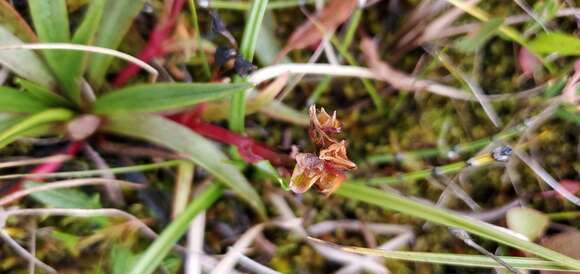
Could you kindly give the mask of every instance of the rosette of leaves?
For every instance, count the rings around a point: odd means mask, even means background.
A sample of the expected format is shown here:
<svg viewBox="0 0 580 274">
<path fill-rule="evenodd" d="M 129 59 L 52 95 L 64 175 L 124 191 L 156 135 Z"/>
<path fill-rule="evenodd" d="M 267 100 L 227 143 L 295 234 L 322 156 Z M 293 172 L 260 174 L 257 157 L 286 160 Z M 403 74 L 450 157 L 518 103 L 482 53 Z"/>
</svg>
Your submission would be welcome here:
<svg viewBox="0 0 580 274">
<path fill-rule="evenodd" d="M 154 83 L 133 85 L 118 89 L 111 89 L 106 81 L 113 57 L 105 55 L 80 51 L 54 50 L 44 50 L 37 52 L 21 49 L 0 50 L 0 63 L 16 75 L 18 87 L 0 86 L 0 149 L 22 137 L 57 136 L 68 140 L 90 138 L 95 132 L 118 135 L 144 140 L 176 151 L 180 155 L 208 171 L 220 182 L 230 188 L 255 209 L 261 217 L 266 215 L 259 195 L 237 168 L 231 164 L 219 147 L 187 128 L 166 118 L 162 114 L 192 107 L 198 103 L 227 97 L 252 87 L 247 83 L 224 84 L 220 83 Z M 111 49 L 118 49 L 134 18 L 143 8 L 145 0 L 94 0 L 89 2 L 83 21 L 70 32 L 66 0 L 29 0 L 29 9 L 34 28 L 30 27 L 18 12 L 6 1 L 0 1 L 0 12 L 6 20 L 0 21 L 0 45 L 17 45 L 35 42 L 48 43 L 64 43 L 95 46 Z M 81 128 L 84 132 L 80 135 L 73 121 L 91 118 L 90 128 Z M 107 10 L 106 21 L 103 16 Z"/>
</svg>

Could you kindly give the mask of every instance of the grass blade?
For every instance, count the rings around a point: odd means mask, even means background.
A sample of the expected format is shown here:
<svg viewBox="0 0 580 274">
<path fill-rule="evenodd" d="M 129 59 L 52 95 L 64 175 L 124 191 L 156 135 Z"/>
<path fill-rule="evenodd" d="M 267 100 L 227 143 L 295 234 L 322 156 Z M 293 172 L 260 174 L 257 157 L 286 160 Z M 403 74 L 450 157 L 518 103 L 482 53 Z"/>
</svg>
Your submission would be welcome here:
<svg viewBox="0 0 580 274">
<path fill-rule="evenodd" d="M 251 87 L 249 83 L 229 84 L 207 83 L 194 84 L 188 83 L 162 83 L 160 84 L 138 85 L 111 92 L 103 96 L 96 101 L 94 105 L 94 112 L 103 114 L 107 114 L 125 112 L 155 112 L 186 107 L 191 106 L 199 102 L 221 98 L 238 91 L 244 90 Z"/>
<path fill-rule="evenodd" d="M 519 238 L 500 228 L 478 220 L 451 213 L 443 209 L 434 207 L 416 202 L 407 198 L 359 184 L 346 183 L 335 193 L 341 196 L 352 199 L 375 205 L 387 210 L 392 210 L 396 211 L 442 225 L 450 227 L 463 229 L 473 234 L 522 250 L 551 261 L 555 262 L 560 266 L 580 270 L 580 261 L 574 259 L 526 240 Z"/>
<path fill-rule="evenodd" d="M 154 272 L 157 267 L 175 244 L 187 230 L 191 221 L 193 220 L 198 213 L 206 209 L 214 203 L 222 193 L 221 187 L 217 184 L 212 184 L 205 190 L 194 198 L 182 214 L 181 214 L 173 221 L 147 249 L 144 254 L 140 256 L 136 263 L 132 268 L 130 274 L 149 274 Z"/>
<path fill-rule="evenodd" d="M 265 210 L 260 197 L 254 189 L 236 167 L 228 162 L 228 158 L 212 143 L 190 130 L 168 119 L 155 115 L 144 115 L 129 114 L 125 115 L 115 115 L 110 117 L 104 128 L 106 130 L 118 134 L 137 138 L 149 141 L 172 149 L 179 153 L 184 157 L 198 165 L 206 170 L 231 189 L 247 202 L 263 217 L 265 217 Z"/>
<path fill-rule="evenodd" d="M 55 109 L 50 109 L 40 112 L 31 115 L 23 119 L 19 122 L 11 126 L 0 133 L 0 148 L 4 147 L 17 137 L 37 127 L 41 127 L 48 124 L 70 120 L 74 117 L 74 113 L 67 109 L 63 109 L 57 108 Z"/>
<path fill-rule="evenodd" d="M 106 20 L 101 20 L 95 39 L 95 46 L 103 47 L 113 49 L 117 49 L 126 33 L 129 29 L 135 16 L 140 12 L 146 0 L 107 0 L 105 7 L 107 14 Z M 112 57 L 108 56 L 92 54 L 90 58 L 89 79 L 95 88 L 99 88 L 103 82 L 107 71 L 112 61 Z"/>
<path fill-rule="evenodd" d="M 52 105 L 29 94 L 11 88 L 5 87 L 0 87 L 0 112 L 28 113 L 33 113 L 44 110 L 50 107 Z"/>
<path fill-rule="evenodd" d="M 268 0 L 253 0 L 248 19 L 244 29 L 244 32 L 240 46 L 240 52 L 247 61 L 252 62 L 263 18 L 268 4 Z M 243 132 L 245 127 L 244 125 L 245 115 L 245 90 L 237 92 L 233 95 L 231 103 L 229 125 L 230 129 L 236 132 Z M 236 78 L 237 82 L 241 80 L 240 78 Z"/>
<path fill-rule="evenodd" d="M 44 63 L 35 53 L 28 50 L 13 49 L 11 50 L 0 50 L 0 64 L 1 64 L 12 71 L 20 77 L 33 81 L 47 87 L 51 87 L 55 85 L 54 78 Z M 0 25 L 0 45 L 22 45 L 23 43 L 19 38 Z"/>
<path fill-rule="evenodd" d="M 50 90 L 45 87 L 27 80 L 18 77 L 15 81 L 22 89 L 32 96 L 48 105 L 55 107 L 75 107 L 71 102 Z"/>
<path fill-rule="evenodd" d="M 87 52 L 77 51 L 70 51 L 62 67 L 63 72 L 61 73 L 68 75 L 67 82 L 65 85 L 65 90 L 67 90 L 70 98 L 78 104 L 81 104 L 81 91 L 80 93 L 81 79 L 85 69 L 89 54 Z M 72 43 L 76 44 L 89 45 L 93 42 L 95 35 L 103 14 L 105 4 L 105 0 L 93 0 L 90 3 L 83 20 L 72 37 Z"/>
<path fill-rule="evenodd" d="M 332 246 L 344 251 L 354 253 L 365 255 L 377 256 L 389 259 L 416 262 L 450 265 L 461 266 L 487 268 L 502 268 L 502 266 L 490 257 L 479 255 L 466 255 L 442 253 L 422 252 L 396 251 L 368 248 L 349 246 L 341 246 L 314 238 L 309 238 L 316 242 Z M 570 268 L 564 267 L 554 262 L 536 258 L 517 257 L 509 256 L 498 256 L 500 259 L 516 269 L 541 270 L 557 271 L 574 270 Z"/>
<path fill-rule="evenodd" d="M 53 0 L 49 1 L 43 0 L 29 0 L 29 5 L 30 15 L 32 19 L 35 30 L 39 38 L 40 42 L 47 43 L 69 43 L 71 37 L 69 27 L 68 13 L 65 0 Z M 44 55 L 48 64 L 52 71 L 61 84 L 67 96 L 80 104 L 80 87 L 76 85 L 73 76 L 68 73 L 68 61 L 71 56 L 70 52 L 62 51 L 43 51 Z"/>
</svg>

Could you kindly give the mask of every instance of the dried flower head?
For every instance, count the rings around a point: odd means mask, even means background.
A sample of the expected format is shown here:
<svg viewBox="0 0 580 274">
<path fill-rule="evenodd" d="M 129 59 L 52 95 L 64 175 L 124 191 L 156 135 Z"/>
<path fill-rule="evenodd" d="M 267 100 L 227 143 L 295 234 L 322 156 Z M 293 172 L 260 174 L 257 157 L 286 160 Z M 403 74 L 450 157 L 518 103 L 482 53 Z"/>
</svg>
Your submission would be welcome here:
<svg viewBox="0 0 580 274">
<path fill-rule="evenodd" d="M 334 168 L 341 170 L 349 170 L 356 169 L 356 164 L 349 160 L 346 151 L 346 144 L 344 140 L 340 142 L 332 144 L 326 148 L 321 150 L 319 154 L 319 158 L 332 164 Z"/>
<path fill-rule="evenodd" d="M 327 196 L 337 190 L 346 178 L 345 171 L 356 169 L 356 164 L 349 160 L 347 154 L 345 140 L 339 141 L 334 137 L 341 131 L 341 123 L 337 120 L 335 111 L 331 117 L 324 109 L 317 111 L 315 106 L 311 106 L 310 111 L 310 125 L 309 134 L 312 142 L 314 142 L 320 151 L 318 156 L 311 153 L 296 153 L 296 164 L 289 185 L 291 190 L 296 193 L 303 193 L 313 186 L 319 191 Z"/>
<path fill-rule="evenodd" d="M 337 120 L 335 111 L 331 117 L 322 107 L 320 111 L 316 111 L 316 106 L 312 105 L 309 110 L 310 120 L 309 135 L 312 142 L 319 148 L 326 147 L 333 143 L 337 143 L 334 138 L 337 134 L 341 132 L 341 123 Z"/>
</svg>

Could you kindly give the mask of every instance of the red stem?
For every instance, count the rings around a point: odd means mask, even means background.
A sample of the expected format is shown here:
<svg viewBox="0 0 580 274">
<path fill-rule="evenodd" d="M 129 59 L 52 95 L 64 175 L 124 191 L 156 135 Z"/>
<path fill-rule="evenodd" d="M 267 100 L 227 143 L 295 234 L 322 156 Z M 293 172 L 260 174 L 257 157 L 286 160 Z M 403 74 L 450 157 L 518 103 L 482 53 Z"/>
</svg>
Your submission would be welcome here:
<svg viewBox="0 0 580 274">
<path fill-rule="evenodd" d="M 185 2 L 184 0 L 174 0 L 174 1 L 168 16 L 162 17 L 163 18 L 168 18 L 159 22 L 151 33 L 148 43 L 143 50 L 139 53 L 138 58 L 145 62 L 148 62 L 163 53 L 163 43 L 170 35 L 176 23 L 176 19 L 183 7 Z M 134 64 L 129 64 L 120 72 L 117 75 L 113 82 L 113 86 L 117 88 L 122 86 L 142 69 Z"/>
<path fill-rule="evenodd" d="M 48 162 L 44 163 L 37 166 L 30 171 L 31 176 L 28 176 L 24 179 L 14 183 L 7 188 L 0 190 L 0 195 L 10 194 L 17 191 L 21 189 L 23 182 L 28 180 L 41 181 L 45 178 L 41 175 L 44 174 L 55 172 L 60 169 L 64 162 L 64 160 L 55 160 Z M 83 143 L 82 141 L 77 141 L 69 144 L 63 152 L 58 154 L 64 154 L 70 156 L 75 156 L 79 151 Z"/>
</svg>

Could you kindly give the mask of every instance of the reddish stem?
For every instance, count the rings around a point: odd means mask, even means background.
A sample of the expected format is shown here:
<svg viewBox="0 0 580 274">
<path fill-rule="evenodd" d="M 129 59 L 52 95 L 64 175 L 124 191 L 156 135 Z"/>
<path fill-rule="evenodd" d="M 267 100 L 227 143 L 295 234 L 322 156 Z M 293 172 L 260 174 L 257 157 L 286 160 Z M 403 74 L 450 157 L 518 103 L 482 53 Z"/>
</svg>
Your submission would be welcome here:
<svg viewBox="0 0 580 274">
<path fill-rule="evenodd" d="M 159 22 L 151 33 L 148 43 L 143 50 L 139 53 L 138 58 L 145 62 L 148 62 L 163 53 L 163 43 L 170 35 L 176 23 L 176 19 L 183 7 L 185 2 L 184 0 L 174 0 L 174 1 L 168 16 L 161 17 L 165 18 Z M 120 72 L 117 75 L 113 82 L 113 86 L 117 88 L 122 86 L 139 72 L 141 68 L 134 64 L 129 64 Z"/>
<path fill-rule="evenodd" d="M 227 129 L 208 123 L 201 121 L 201 114 L 203 111 L 204 105 L 200 105 L 192 112 L 188 112 L 168 117 L 179 123 L 184 125 L 203 136 L 225 144 L 233 145 L 237 147 L 240 154 L 244 160 L 249 163 L 254 163 L 261 160 L 269 160 L 273 165 L 293 167 L 294 162 L 289 156 L 282 154 L 276 152 L 265 145 L 256 141 L 251 138 L 240 135 L 232 132 Z"/>
<path fill-rule="evenodd" d="M 29 180 L 41 181 L 45 178 L 42 174 L 52 173 L 60 169 L 63 164 L 65 160 L 54 160 L 39 165 L 32 169 L 30 172 L 31 175 L 20 181 L 14 183 L 10 186 L 8 188 L 0 190 L 1 194 L 9 194 L 14 192 L 20 190 L 24 181 Z M 82 141 L 77 141 L 69 144 L 62 153 L 58 154 L 64 154 L 70 156 L 75 156 L 79 151 L 83 143 Z"/>
</svg>

